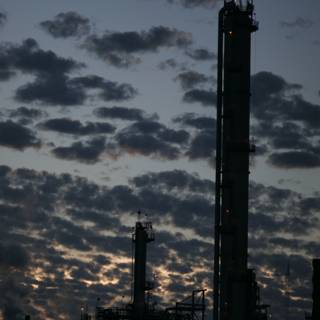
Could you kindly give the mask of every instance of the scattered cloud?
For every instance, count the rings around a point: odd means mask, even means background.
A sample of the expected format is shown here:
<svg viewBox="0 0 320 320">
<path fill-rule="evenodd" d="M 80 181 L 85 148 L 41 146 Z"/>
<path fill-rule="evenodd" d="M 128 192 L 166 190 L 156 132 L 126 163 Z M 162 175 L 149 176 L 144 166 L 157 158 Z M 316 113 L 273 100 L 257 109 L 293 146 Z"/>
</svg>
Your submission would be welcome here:
<svg viewBox="0 0 320 320">
<path fill-rule="evenodd" d="M 0 12 L 0 27 L 2 27 L 6 24 L 7 20 L 7 14 L 5 12 L 1 11 Z"/>
<path fill-rule="evenodd" d="M 73 120 L 68 118 L 58 118 L 54 119 L 50 119 L 46 121 L 39 124 L 39 128 L 46 130 L 55 131 L 60 133 L 76 135 L 84 135 L 103 134 L 101 133 L 109 134 L 115 132 L 115 127 L 108 123 L 104 122 L 87 122 L 84 124 L 77 120 Z"/>
<path fill-rule="evenodd" d="M 55 318 L 59 309 L 59 315 L 71 315 L 70 319 L 76 319 L 73 312 L 84 300 L 91 306 L 95 305 L 97 296 L 101 297 L 102 303 L 120 295 L 130 296 L 131 226 L 123 224 L 138 208 L 147 213 L 156 227 L 166 226 L 166 231 L 156 231 L 156 241 L 148 252 L 149 261 L 162 287 L 181 300 L 195 284 L 208 288 L 211 281 L 210 269 L 213 260 L 212 245 L 207 239 L 212 236 L 213 223 L 212 218 L 213 207 L 212 198 L 213 182 L 182 170 L 151 172 L 131 178 L 128 185 L 117 185 L 110 187 L 95 184 L 86 179 L 65 174 L 51 174 L 23 168 L 15 170 L 0 165 L 2 223 L 0 229 L 1 246 L 0 267 L 8 269 L 6 281 L 1 282 L 1 305 L 10 304 L 10 309 L 2 310 L 17 317 L 23 311 L 34 317 Z M 292 295 L 303 299 L 304 303 L 292 301 L 291 309 L 299 310 L 309 307 L 309 300 L 304 298 L 311 295 L 310 255 L 318 254 L 320 247 L 310 241 L 295 241 L 290 234 L 297 236 L 318 230 L 319 221 L 316 217 L 320 199 L 316 195 L 307 197 L 290 190 L 264 186 L 260 184 L 251 184 L 250 213 L 250 265 L 258 270 L 258 280 L 263 286 L 263 302 L 268 303 L 272 302 L 275 309 L 281 306 L 283 286 L 280 280 L 270 277 L 270 273 L 283 275 L 289 258 L 291 262 L 292 284 Z M 166 301 L 161 293 L 155 290 L 154 296 L 161 305 L 169 306 L 171 301 Z M 196 234 L 198 238 L 188 237 L 176 231 L 171 227 L 184 229 Z M 168 271 L 167 277 L 162 272 L 163 268 Z M 121 257 L 122 261 L 118 262 L 115 256 Z M 184 277 L 178 276 L 184 270 Z M 9 251 L 15 254 L 2 254 Z M 70 256 L 70 250 L 76 254 Z M 73 295 L 76 287 L 77 296 Z"/>
<path fill-rule="evenodd" d="M 33 121 L 38 119 L 46 115 L 46 113 L 41 110 L 40 110 L 33 108 L 29 108 L 22 106 L 15 109 L 9 111 L 9 118 L 14 118 L 18 119 L 19 124 L 24 125 L 26 125 L 32 123 Z"/>
<path fill-rule="evenodd" d="M 215 53 L 203 48 L 201 48 L 199 49 L 187 50 L 185 54 L 194 60 L 199 61 L 210 61 L 215 60 L 217 59 L 217 55 Z"/>
<path fill-rule="evenodd" d="M 201 7 L 210 8 L 215 7 L 219 0 L 167 0 L 167 2 L 181 5 L 186 8 L 190 8 Z"/>
<path fill-rule="evenodd" d="M 102 118 L 116 119 L 132 121 L 140 121 L 148 119 L 151 120 L 156 120 L 158 119 L 158 115 L 154 114 L 149 116 L 143 110 L 135 108 L 130 108 L 115 106 L 111 107 L 101 107 L 94 110 L 94 114 L 99 117 Z"/>
<path fill-rule="evenodd" d="M 184 70 L 186 67 L 186 63 L 182 63 L 172 58 L 171 58 L 163 61 L 158 64 L 158 68 L 161 70 L 176 69 Z"/>
<path fill-rule="evenodd" d="M 201 130 L 208 130 L 212 131 L 212 134 L 215 130 L 216 126 L 216 121 L 215 119 L 210 117 L 200 116 L 194 113 L 186 113 L 173 119 L 173 122 L 183 124 L 181 125 L 192 127 Z"/>
<path fill-rule="evenodd" d="M 47 20 L 40 23 L 40 26 L 49 34 L 56 38 L 60 38 L 77 37 L 84 36 L 90 32 L 90 23 L 88 18 L 82 16 L 78 13 L 73 11 L 68 12 L 60 13 L 55 16 L 53 20 Z"/>
<path fill-rule="evenodd" d="M 183 145 L 187 143 L 189 139 L 189 134 L 184 130 L 176 130 L 168 128 L 158 122 L 146 120 L 136 122 L 124 129 L 116 135 L 117 148 L 120 153 L 124 152 L 132 154 L 138 154 L 146 156 L 153 156 L 151 157 L 173 160 L 178 158 L 180 154 L 180 145 Z"/>
<path fill-rule="evenodd" d="M 76 161 L 89 164 L 93 164 L 99 161 L 100 156 L 105 150 L 106 145 L 105 142 L 105 138 L 101 137 L 97 137 L 92 139 L 85 142 L 80 141 L 74 143 L 68 147 L 57 147 L 52 150 L 52 154 L 58 158 L 66 160 Z"/>
<path fill-rule="evenodd" d="M 291 21 L 282 21 L 280 22 L 280 26 L 286 28 L 295 28 L 308 29 L 312 27 L 314 23 L 312 20 L 303 18 L 302 17 L 298 17 Z"/>
<path fill-rule="evenodd" d="M 97 76 L 88 76 L 72 78 L 62 75 L 49 75 L 49 76 L 36 77 L 35 81 L 28 83 L 18 88 L 16 91 L 15 99 L 20 102 L 28 103 L 35 102 L 46 105 L 59 105 L 64 106 L 81 105 L 87 100 L 87 90 L 94 89 L 98 89 L 98 96 L 105 101 L 124 101 L 134 98 L 137 93 L 137 90 L 129 84 L 110 81 Z"/>
<path fill-rule="evenodd" d="M 190 45 L 192 42 L 191 34 L 172 28 L 173 29 L 162 26 L 152 27 L 149 31 L 134 32 L 136 31 L 124 32 L 115 32 L 107 31 L 101 36 L 95 35 L 91 35 L 88 37 L 83 45 L 84 48 L 93 53 L 113 66 L 125 68 L 140 62 L 140 58 L 135 54 L 142 54 L 148 52 L 154 52 L 163 47 L 167 48 L 170 47 L 184 48 Z"/>
<path fill-rule="evenodd" d="M 19 150 L 23 150 L 28 147 L 40 147 L 40 142 L 32 131 L 26 127 L 25 127 L 10 120 L 4 122 L 0 122 L 0 145 L 3 146 Z"/>
<path fill-rule="evenodd" d="M 180 73 L 175 79 L 175 80 L 180 82 L 182 89 L 187 90 L 192 89 L 200 85 L 206 84 L 208 81 L 212 82 L 212 77 L 209 77 L 201 73 L 194 71 L 190 70 Z"/>
<path fill-rule="evenodd" d="M 268 159 L 269 163 L 277 167 L 287 169 L 310 169 L 320 167 L 320 157 L 317 153 L 305 151 L 290 151 L 284 152 L 272 153 Z"/>
<path fill-rule="evenodd" d="M 316 150 L 317 146 L 316 142 L 320 135 L 318 128 L 320 124 L 320 105 L 314 104 L 307 101 L 302 97 L 299 91 L 302 89 L 302 85 L 288 83 L 281 77 L 269 72 L 260 72 L 252 77 L 252 114 L 257 122 L 252 129 L 253 133 L 267 149 L 278 150 L 270 155 L 268 159 L 268 163 L 280 168 L 294 169 L 301 168 L 313 168 L 319 166 L 319 161 Z"/>
<path fill-rule="evenodd" d="M 185 93 L 183 97 L 183 101 L 189 103 L 198 103 L 205 107 L 210 106 L 215 106 L 216 104 L 216 94 L 215 92 L 211 90 L 197 89 L 193 89 L 186 92 Z"/>
<path fill-rule="evenodd" d="M 59 75 L 64 75 L 66 74 L 84 67 L 84 64 L 77 62 L 71 58 L 65 58 L 57 56 L 53 51 L 49 50 L 47 51 L 40 49 L 36 40 L 30 38 L 23 41 L 21 45 L 16 45 L 9 43 L 2 43 L 0 47 L 0 65 L 1 79 L 6 80 L 14 75 L 18 71 L 29 74 L 33 74 L 38 76 Z M 7 74 L 7 78 L 3 76 Z"/>
</svg>

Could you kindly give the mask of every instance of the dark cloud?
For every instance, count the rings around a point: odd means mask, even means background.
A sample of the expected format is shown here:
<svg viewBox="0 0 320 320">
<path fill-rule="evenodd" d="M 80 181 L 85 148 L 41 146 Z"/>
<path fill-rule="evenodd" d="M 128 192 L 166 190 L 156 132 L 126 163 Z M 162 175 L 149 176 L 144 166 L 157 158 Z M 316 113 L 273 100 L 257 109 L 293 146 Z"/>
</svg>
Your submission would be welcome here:
<svg viewBox="0 0 320 320">
<path fill-rule="evenodd" d="M 186 92 L 183 97 L 183 101 L 187 102 L 188 103 L 199 103 L 203 106 L 215 106 L 216 102 L 216 94 L 215 92 L 210 90 L 197 89 L 193 89 Z"/>
<path fill-rule="evenodd" d="M 28 147 L 40 147 L 40 141 L 36 137 L 34 133 L 29 129 L 10 120 L 4 122 L 0 122 L 0 145 L 11 148 L 22 150 Z"/>
<path fill-rule="evenodd" d="M 148 120 L 143 120 L 134 123 L 125 129 L 124 128 L 123 132 L 135 134 L 154 135 L 166 142 L 173 143 L 182 144 L 187 142 L 189 138 L 189 134 L 184 130 L 175 130 L 167 128 L 166 126 L 156 121 Z"/>
<path fill-rule="evenodd" d="M 13 75 L 17 71 L 34 74 L 38 76 L 59 75 L 63 75 L 83 67 L 84 65 L 70 58 L 65 58 L 59 57 L 52 51 L 45 51 L 39 48 L 38 44 L 34 39 L 30 38 L 23 41 L 22 45 L 14 45 L 10 43 L 2 43 L 0 49 L 0 71 L 2 75 Z"/>
<path fill-rule="evenodd" d="M 17 89 L 15 98 L 19 101 L 27 103 L 36 102 L 47 105 L 60 105 L 65 106 L 80 105 L 84 103 L 87 98 L 87 90 L 92 89 L 97 89 L 99 97 L 105 101 L 123 101 L 131 99 L 138 93 L 131 85 L 124 83 L 120 83 L 109 81 L 97 76 L 88 76 L 75 78 L 71 79 L 67 76 L 61 75 L 51 75 L 47 76 L 37 77 L 35 81 L 27 84 Z"/>
<path fill-rule="evenodd" d="M 290 169 L 296 168 L 297 169 L 309 169 L 313 168 L 320 167 L 320 156 L 315 153 L 304 151 L 289 151 L 285 152 L 272 153 L 267 161 L 274 166 L 281 168 Z"/>
<path fill-rule="evenodd" d="M 155 120 L 159 117 L 155 114 L 151 115 L 153 116 L 148 116 L 143 110 L 134 108 L 130 108 L 114 106 L 112 107 L 101 107 L 94 110 L 94 114 L 99 117 L 103 118 L 118 119 L 132 121 L 141 121 L 146 119 Z"/>
<path fill-rule="evenodd" d="M 44 115 L 44 112 L 40 110 L 32 108 L 29 108 L 22 106 L 10 111 L 10 117 L 16 118 L 15 117 L 19 118 L 36 119 Z"/>
<path fill-rule="evenodd" d="M 161 70 L 174 69 L 179 68 L 183 68 L 184 66 L 184 64 L 179 63 L 179 62 L 172 58 L 171 58 L 169 59 L 168 59 L 159 63 L 158 68 Z"/>
<path fill-rule="evenodd" d="M 270 155 L 268 159 L 269 164 L 283 168 L 291 169 L 298 168 L 313 168 L 319 166 L 319 160 L 316 151 L 317 147 L 316 142 L 320 133 L 318 129 L 320 122 L 320 106 L 306 101 L 299 93 L 302 85 L 288 83 L 281 77 L 269 72 L 260 72 L 252 77 L 252 114 L 257 122 L 253 127 L 253 133 L 260 139 L 260 143 L 265 144 L 266 148 L 271 148 L 281 150 Z"/>
<path fill-rule="evenodd" d="M 305 100 L 299 95 L 294 92 L 302 88 L 301 85 L 288 83 L 282 78 L 269 72 L 260 72 L 252 77 L 252 112 L 254 117 L 260 120 L 280 121 L 287 120 L 291 120 L 300 121 L 310 128 L 319 126 L 320 112 L 320 106 L 315 104 L 310 103 Z"/>
<path fill-rule="evenodd" d="M 110 301 L 117 296 L 130 296 L 131 227 L 122 223 L 139 208 L 153 220 L 155 229 L 160 225 L 167 225 L 167 231 L 156 231 L 156 241 L 148 247 L 148 257 L 151 265 L 160 270 L 168 270 L 168 278 L 162 280 L 160 272 L 158 282 L 173 297 L 168 305 L 155 291 L 155 298 L 166 306 L 172 306 L 172 299 L 183 299 L 191 288 L 199 287 L 210 288 L 212 260 L 213 201 L 212 196 L 214 182 L 181 170 L 151 172 L 132 178 L 127 185 L 117 185 L 110 187 L 96 184 L 86 179 L 65 174 L 52 174 L 23 168 L 15 170 L 0 165 L 0 198 L 1 204 L 0 245 L 0 262 L 12 271 L 0 284 L 1 294 L 0 298 L 1 310 L 14 319 L 22 315 L 22 310 L 35 318 L 56 318 L 62 315 L 68 319 L 75 320 L 79 316 L 74 311 L 85 301 L 94 309 L 97 297 L 101 297 L 101 302 Z M 319 247 L 316 242 L 301 240 L 301 235 L 314 236 L 319 228 L 317 216 L 319 201 L 319 195 L 306 197 L 291 190 L 265 186 L 261 184 L 252 184 L 250 201 L 251 213 L 250 243 L 255 245 L 250 248 L 250 264 L 258 271 L 258 280 L 263 286 L 262 294 L 263 302 L 272 303 L 273 309 L 281 308 L 285 303 L 283 296 L 283 283 L 276 275 L 284 275 L 290 259 L 292 297 L 297 297 L 298 303 L 292 301 L 291 310 L 299 315 L 308 305 L 311 294 L 311 273 L 309 255 L 319 253 Z M 190 230 L 197 235 L 196 240 L 174 230 Z M 157 133 L 157 125 L 150 125 L 142 130 Z M 2 253 L 15 252 L 14 257 Z M 125 259 L 119 263 L 118 257 Z"/>
<path fill-rule="evenodd" d="M 95 53 L 100 58 L 117 67 L 128 67 L 133 64 L 140 62 L 140 59 L 135 54 L 158 51 L 157 50 L 162 47 L 173 47 L 184 48 L 192 43 L 191 34 L 181 31 L 161 26 L 157 27 L 153 27 L 147 31 L 137 32 L 133 31 L 129 32 L 113 32 L 107 31 L 102 36 L 94 35 L 89 36 L 83 46 L 85 48 L 89 51 Z"/>
<path fill-rule="evenodd" d="M 54 119 L 50 119 L 40 124 L 39 125 L 41 129 L 55 131 L 61 133 L 77 135 L 89 135 L 93 134 L 112 133 L 115 131 L 115 127 L 108 123 L 104 122 L 87 122 L 84 124 L 77 120 L 73 120 L 66 118 L 58 118 Z"/>
<path fill-rule="evenodd" d="M 29 257 L 27 253 L 24 248 L 19 245 L 15 244 L 4 245 L 4 246 L 0 244 L 0 264 L 1 268 L 9 269 L 13 268 L 14 269 L 25 269 L 27 266 L 29 262 Z"/>
<path fill-rule="evenodd" d="M 7 20 L 7 14 L 5 12 L 1 11 L 0 12 L 0 27 L 2 27 L 6 24 Z"/>
<path fill-rule="evenodd" d="M 211 61 L 217 59 L 217 55 L 215 53 L 203 48 L 199 49 L 190 50 L 186 51 L 186 55 L 193 59 L 197 61 Z"/>
<path fill-rule="evenodd" d="M 60 75 L 55 76 L 49 75 L 51 76 L 44 76 L 36 78 L 36 80 L 28 83 L 20 87 L 16 90 L 15 99 L 20 102 L 26 103 L 30 103 L 35 102 L 46 105 L 57 105 L 66 106 L 79 105 L 83 104 L 86 98 L 85 90 L 74 85 L 69 81 L 68 77 Z"/>
<path fill-rule="evenodd" d="M 67 147 L 57 147 L 52 150 L 53 155 L 60 159 L 77 161 L 89 164 L 93 164 L 99 161 L 99 157 L 104 151 L 106 146 L 105 143 L 105 138 L 101 137 L 97 137 L 90 140 L 86 142 L 74 142 L 71 146 Z"/>
<path fill-rule="evenodd" d="M 294 20 L 290 21 L 282 21 L 280 22 L 280 26 L 286 28 L 295 28 L 295 27 L 304 29 L 308 29 L 312 27 L 314 23 L 313 22 L 312 20 L 303 18 L 302 17 L 298 17 Z"/>
<path fill-rule="evenodd" d="M 153 157 L 173 160 L 178 158 L 179 154 L 179 148 L 175 147 L 153 135 L 148 134 L 144 134 L 125 132 L 121 132 L 123 133 L 118 134 L 116 138 L 118 144 L 121 150 L 131 154 L 138 154 L 146 156 L 153 156 Z"/>
<path fill-rule="evenodd" d="M 90 76 L 85 76 L 71 79 L 70 83 L 78 87 L 85 89 L 99 89 L 99 96 L 102 100 L 107 101 L 122 101 L 129 100 L 133 98 L 137 95 L 137 91 L 134 87 L 129 84 L 125 83 L 119 83 L 112 81 L 106 80 L 101 77 L 93 75 L 88 75 Z"/>
<path fill-rule="evenodd" d="M 182 73 L 178 74 L 178 75 L 175 79 L 175 80 L 180 82 L 182 89 L 187 90 L 192 89 L 197 86 L 206 83 L 212 79 L 201 73 L 194 71 L 189 70 L 191 71 L 186 71 Z"/>
<path fill-rule="evenodd" d="M 304 129 L 300 126 L 292 122 L 285 121 L 278 125 L 274 124 L 270 124 L 266 122 L 262 122 L 258 125 L 253 127 L 253 133 L 255 137 L 262 138 L 267 138 L 270 145 L 275 149 L 302 149 L 307 147 L 312 148 L 309 142 Z"/>
<path fill-rule="evenodd" d="M 142 188 L 158 188 L 170 191 L 175 190 L 186 190 L 191 192 L 208 193 L 213 192 L 214 186 L 213 182 L 209 180 L 201 179 L 198 176 L 190 174 L 188 172 L 181 170 L 174 170 L 170 171 L 164 171 L 157 173 L 149 173 L 136 177 L 131 180 L 133 184 L 137 187 Z"/>
<path fill-rule="evenodd" d="M 167 2 L 177 4 L 179 4 L 186 8 L 190 8 L 201 7 L 210 8 L 215 7 L 215 5 L 220 1 L 218 0 L 167 0 Z"/>
<path fill-rule="evenodd" d="M 192 127 L 201 130 L 209 130 L 213 132 L 215 131 L 216 125 L 216 120 L 213 118 L 201 116 L 198 115 L 193 113 L 186 113 L 173 119 L 173 121 L 177 123 L 181 123 L 182 125 Z"/>
<path fill-rule="evenodd" d="M 53 20 L 47 20 L 40 23 L 40 25 L 45 31 L 51 35 L 56 38 L 60 38 L 77 37 L 82 36 L 90 32 L 90 24 L 89 19 L 82 16 L 78 13 L 73 11 L 68 11 L 70 12 L 60 13 L 55 16 Z"/>
<path fill-rule="evenodd" d="M 200 159 L 206 159 L 210 161 L 214 154 L 215 146 L 215 137 L 211 132 L 207 132 L 205 131 L 196 135 L 191 142 L 189 149 L 186 154 L 193 160 Z"/>
</svg>

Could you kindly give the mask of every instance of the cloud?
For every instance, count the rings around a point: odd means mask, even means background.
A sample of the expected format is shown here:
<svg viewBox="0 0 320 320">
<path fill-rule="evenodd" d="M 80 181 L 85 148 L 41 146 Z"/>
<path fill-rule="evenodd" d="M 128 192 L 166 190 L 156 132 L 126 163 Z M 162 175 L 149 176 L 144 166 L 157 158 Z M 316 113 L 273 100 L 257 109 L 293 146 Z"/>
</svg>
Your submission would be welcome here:
<svg viewBox="0 0 320 320">
<path fill-rule="evenodd" d="M 86 98 L 85 90 L 73 85 L 66 76 L 60 75 L 56 76 L 44 76 L 36 78 L 36 80 L 28 83 L 22 86 L 17 89 L 15 95 L 15 99 L 20 102 L 26 103 L 30 103 L 35 102 L 46 105 L 59 105 L 64 106 L 79 105 L 83 104 Z"/>
<path fill-rule="evenodd" d="M 310 169 L 320 167 L 320 156 L 316 153 L 304 151 L 289 151 L 285 152 L 280 152 L 271 154 L 268 160 L 269 163 L 279 168 L 290 169 Z"/>
<path fill-rule="evenodd" d="M 83 45 L 83 47 L 89 51 L 94 53 L 100 58 L 112 65 L 118 67 L 126 68 L 141 61 L 135 54 L 142 54 L 148 52 L 155 52 L 162 47 L 166 48 L 171 47 L 185 48 L 192 43 L 191 35 L 188 33 L 174 29 L 169 28 L 162 26 L 157 27 L 153 27 L 147 31 L 137 32 L 133 31 L 129 32 L 113 32 L 107 31 L 102 36 L 92 35 L 88 37 Z"/>
<path fill-rule="evenodd" d="M 169 302 L 162 298 L 161 292 L 154 291 L 154 296 L 161 306 L 173 306 L 172 302 L 187 295 L 190 289 L 196 287 L 210 288 L 211 278 L 209 271 L 212 266 L 213 254 L 211 239 L 213 227 L 213 203 L 212 198 L 213 182 L 182 170 L 150 172 L 132 178 L 128 184 L 110 186 L 100 185 L 86 179 L 68 174 L 53 174 L 24 168 L 13 170 L 6 166 L 0 166 L 0 204 L 2 216 L 0 230 L 1 254 L 4 247 L 16 252 L 16 257 L 0 254 L 0 260 L 13 270 L 9 282 L 8 277 L 0 284 L 2 294 L 0 298 L 2 312 L 5 304 L 10 307 L 5 310 L 6 314 L 17 318 L 22 309 L 34 318 L 56 318 L 62 315 L 69 319 L 77 319 L 78 315 L 73 312 L 84 301 L 94 308 L 97 296 L 104 302 L 123 295 L 130 297 L 131 226 L 128 222 L 134 212 L 140 208 L 150 216 L 156 230 L 156 240 L 148 250 L 148 259 L 162 287 L 170 296 Z M 319 195 L 306 196 L 290 190 L 253 184 L 251 188 L 250 206 L 252 210 L 250 217 L 252 225 L 250 229 L 250 265 L 257 270 L 258 280 L 263 286 L 261 293 L 265 303 L 272 302 L 273 310 L 279 310 L 285 302 L 282 283 L 276 276 L 285 274 L 288 258 L 291 263 L 291 291 L 297 300 L 292 300 L 291 309 L 298 316 L 311 303 L 307 297 L 311 295 L 311 281 L 310 256 L 319 253 L 319 246 L 308 238 L 318 235 L 319 223 L 318 217 Z M 150 125 L 149 132 L 157 132 L 156 125 Z M 178 232 L 182 228 L 188 236 Z M 284 253 L 294 249 L 291 255 Z M 298 249 L 295 239 L 299 239 Z"/>
<path fill-rule="evenodd" d="M 187 155 L 189 156 L 191 160 L 202 159 L 207 159 L 210 161 L 214 154 L 215 146 L 215 136 L 210 132 L 201 132 L 195 136 L 192 141 L 188 151 L 187 150 Z"/>
<path fill-rule="evenodd" d="M 178 74 L 178 75 L 175 79 L 175 80 L 180 82 L 182 89 L 187 90 L 192 89 L 197 86 L 206 83 L 212 79 L 201 73 L 195 71 L 189 70 L 191 71 L 186 71 L 182 73 Z"/>
<path fill-rule="evenodd" d="M 217 59 L 217 55 L 215 53 L 203 48 L 201 48 L 199 49 L 187 50 L 185 54 L 194 60 L 199 61 L 210 61 L 215 60 Z"/>
<path fill-rule="evenodd" d="M 275 152 L 269 156 L 268 163 L 281 168 L 293 169 L 298 168 L 313 168 L 318 166 L 319 160 L 315 151 L 317 147 L 316 142 L 320 134 L 318 129 L 320 122 L 320 105 L 314 104 L 307 101 L 299 94 L 302 86 L 298 84 L 292 84 L 287 82 L 281 77 L 269 72 L 260 72 L 252 77 L 252 114 L 256 121 L 253 127 L 253 132 L 267 148 L 271 148 L 279 150 L 281 152 Z M 305 154 L 305 159 L 302 158 Z"/>
<path fill-rule="evenodd" d="M 178 61 L 172 58 L 171 58 L 169 59 L 168 59 L 159 63 L 158 67 L 160 70 L 175 69 L 179 67 L 182 68 L 184 67 L 184 64 L 179 63 Z"/>
<path fill-rule="evenodd" d="M 115 131 L 115 127 L 108 123 L 104 122 L 87 122 L 84 124 L 77 120 L 73 120 L 66 118 L 58 118 L 54 119 L 50 119 L 46 121 L 39 124 L 41 129 L 55 131 L 61 133 L 77 135 L 87 135 L 107 133 L 112 133 Z"/>
<path fill-rule="evenodd" d="M 117 135 L 116 139 L 121 151 L 125 151 L 131 154 L 138 154 L 146 156 L 153 156 L 153 157 L 173 160 L 179 158 L 179 149 L 153 135 L 147 134 L 136 133 L 132 134 L 129 132 L 122 132 Z"/>
<path fill-rule="evenodd" d="M 115 141 L 110 146 L 110 150 L 111 154 L 118 156 L 124 153 L 147 156 L 171 160 L 177 159 L 180 155 L 180 149 L 186 146 L 189 139 L 189 135 L 187 131 L 183 130 L 177 130 L 168 128 L 164 125 L 156 121 L 149 120 L 143 119 L 145 120 L 138 121 L 121 130 L 115 137 Z"/>
<path fill-rule="evenodd" d="M 199 103 L 203 106 L 215 106 L 216 102 L 216 94 L 214 91 L 210 90 L 197 89 L 193 89 L 186 92 L 183 97 L 183 101 L 189 103 Z"/>
<path fill-rule="evenodd" d="M 36 137 L 34 133 L 29 129 L 10 120 L 4 122 L 0 122 L 0 145 L 11 148 L 19 150 L 23 150 L 28 147 L 40 147 L 40 141 Z"/>
<path fill-rule="evenodd" d="M 0 27 L 2 27 L 6 24 L 7 20 L 7 14 L 5 12 L 1 11 L 0 12 Z"/>
<path fill-rule="evenodd" d="M 137 95 L 137 91 L 132 85 L 125 83 L 119 83 L 112 81 L 107 80 L 101 77 L 94 75 L 88 75 L 90 76 L 85 76 L 71 79 L 70 83 L 78 87 L 85 89 L 99 89 L 99 97 L 105 101 L 122 101 L 129 100 L 133 98 Z"/>
<path fill-rule="evenodd" d="M 48 33 L 54 37 L 58 38 L 79 37 L 88 34 L 90 31 L 90 24 L 89 19 L 82 16 L 78 13 L 73 11 L 68 11 L 70 12 L 60 13 L 55 16 L 53 20 L 47 20 L 40 23 L 40 26 Z"/>
<path fill-rule="evenodd" d="M 30 38 L 23 41 L 21 45 L 16 45 L 9 43 L 2 43 L 0 47 L 0 71 L 2 75 L 2 79 L 5 80 L 14 75 L 16 71 L 20 71 L 24 73 L 40 76 L 57 75 L 66 74 L 84 67 L 84 64 L 76 62 L 76 61 L 70 58 L 66 58 L 58 57 L 52 50 L 45 51 L 40 49 L 36 40 Z M 7 74 L 7 78 L 3 77 Z"/>
<path fill-rule="evenodd" d="M 202 116 L 200 116 L 194 113 L 186 113 L 173 119 L 174 123 L 180 123 L 185 126 L 189 126 L 200 130 L 209 130 L 213 132 L 215 131 L 216 125 L 216 120 L 213 118 Z"/>
<path fill-rule="evenodd" d="M 213 192 L 214 188 L 213 182 L 209 180 L 199 178 L 199 176 L 187 172 L 183 170 L 174 170 L 170 171 L 164 171 L 157 173 L 152 172 L 135 177 L 131 181 L 136 187 L 141 188 L 151 188 L 170 191 L 185 191 L 202 193 L 206 194 L 207 193 Z"/>
<path fill-rule="evenodd" d="M 314 23 L 312 20 L 303 18 L 302 17 L 298 17 L 294 20 L 290 21 L 282 21 L 280 22 L 280 26 L 286 28 L 295 28 L 295 27 L 303 29 L 307 29 L 311 28 L 314 24 Z"/>
<path fill-rule="evenodd" d="M 116 119 L 132 121 L 140 121 L 148 119 L 153 120 L 157 120 L 158 118 L 159 117 L 155 114 L 148 116 L 143 110 L 134 108 L 130 108 L 115 106 L 111 107 L 101 107 L 94 110 L 94 114 L 99 117 L 104 118 Z"/>
<path fill-rule="evenodd" d="M 11 110 L 10 114 L 10 118 L 11 117 L 25 118 L 36 119 L 40 117 L 44 114 L 44 112 L 40 110 L 32 108 L 28 108 L 23 106 L 21 107 L 16 108 L 18 109 Z"/>
<path fill-rule="evenodd" d="M 9 118 L 17 119 L 19 124 L 22 125 L 26 125 L 31 123 L 35 120 L 41 118 L 41 117 L 46 115 L 46 113 L 40 110 L 33 108 L 29 108 L 22 106 L 12 110 L 9 110 Z"/>
<path fill-rule="evenodd" d="M 105 148 L 105 138 L 101 137 L 97 137 L 85 142 L 74 142 L 71 146 L 67 147 L 57 147 L 52 150 L 53 155 L 60 159 L 76 161 L 85 163 L 89 164 L 93 164 L 99 161 L 100 155 L 104 152 Z"/>
<path fill-rule="evenodd" d="M 87 100 L 87 90 L 92 89 L 98 89 L 98 96 L 105 101 L 123 101 L 131 99 L 137 94 L 137 90 L 129 84 L 110 81 L 97 76 L 87 76 L 72 78 L 62 75 L 50 75 L 38 77 L 32 82 L 26 84 L 18 88 L 16 91 L 15 99 L 20 102 L 28 103 L 37 102 L 46 105 L 59 105 L 64 106 L 81 105 Z"/>
<path fill-rule="evenodd" d="M 219 0 L 167 0 L 167 2 L 181 5 L 186 8 L 192 8 L 199 7 L 210 8 L 215 7 Z"/>
</svg>

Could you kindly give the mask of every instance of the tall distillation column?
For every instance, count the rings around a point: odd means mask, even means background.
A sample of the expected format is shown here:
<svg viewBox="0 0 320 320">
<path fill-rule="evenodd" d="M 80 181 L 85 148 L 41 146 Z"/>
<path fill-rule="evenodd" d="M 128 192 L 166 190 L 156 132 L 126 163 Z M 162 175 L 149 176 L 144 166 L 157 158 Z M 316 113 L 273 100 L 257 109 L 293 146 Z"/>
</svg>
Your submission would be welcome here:
<svg viewBox="0 0 320 320">
<path fill-rule="evenodd" d="M 146 283 L 146 265 L 147 243 L 154 241 L 154 235 L 151 222 L 143 222 L 137 221 L 135 227 L 133 238 L 134 246 L 135 250 L 134 271 L 134 289 L 133 306 L 134 318 L 137 320 L 143 320 L 146 309 L 145 299 Z"/>
<path fill-rule="evenodd" d="M 249 175 L 249 153 L 251 149 L 249 139 L 250 93 L 251 33 L 257 30 L 257 25 L 253 18 L 253 5 L 251 1 L 225 1 L 224 5 L 219 14 L 218 80 L 217 91 L 217 125 L 216 184 L 215 239 L 214 310 L 215 320 L 248 320 L 248 269 L 247 265 L 248 245 L 248 197 Z"/>
</svg>

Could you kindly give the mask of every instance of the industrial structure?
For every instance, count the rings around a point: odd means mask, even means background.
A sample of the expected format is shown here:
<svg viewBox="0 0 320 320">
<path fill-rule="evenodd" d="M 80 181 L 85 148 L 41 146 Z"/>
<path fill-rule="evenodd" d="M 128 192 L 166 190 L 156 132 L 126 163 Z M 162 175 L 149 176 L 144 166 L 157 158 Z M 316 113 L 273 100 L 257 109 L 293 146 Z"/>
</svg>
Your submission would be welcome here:
<svg viewBox="0 0 320 320">
<path fill-rule="evenodd" d="M 248 198 L 249 176 L 249 153 L 254 151 L 254 146 L 250 142 L 249 129 L 250 121 L 250 92 L 251 34 L 259 28 L 253 17 L 253 7 L 252 1 L 225 1 L 223 7 L 219 13 L 218 50 L 217 117 L 216 154 L 215 237 L 214 292 L 214 320 L 244 320 L 267 319 L 267 306 L 259 304 L 259 292 L 253 270 L 249 270 L 247 261 L 248 253 Z"/>
<path fill-rule="evenodd" d="M 155 287 L 155 283 L 151 281 L 146 281 L 147 246 L 147 244 L 155 240 L 152 224 L 150 221 L 143 222 L 139 219 L 136 223 L 132 237 L 133 246 L 134 250 L 133 254 L 134 258 L 132 267 L 133 275 L 132 301 L 124 307 L 111 307 L 107 308 L 97 305 L 95 313 L 95 320 L 204 320 L 205 314 L 205 290 L 193 290 L 191 296 L 180 302 L 176 302 L 173 306 L 165 309 L 158 309 L 149 299 L 151 292 Z M 86 312 L 80 318 L 86 320 L 90 319 L 90 315 Z"/>
</svg>

